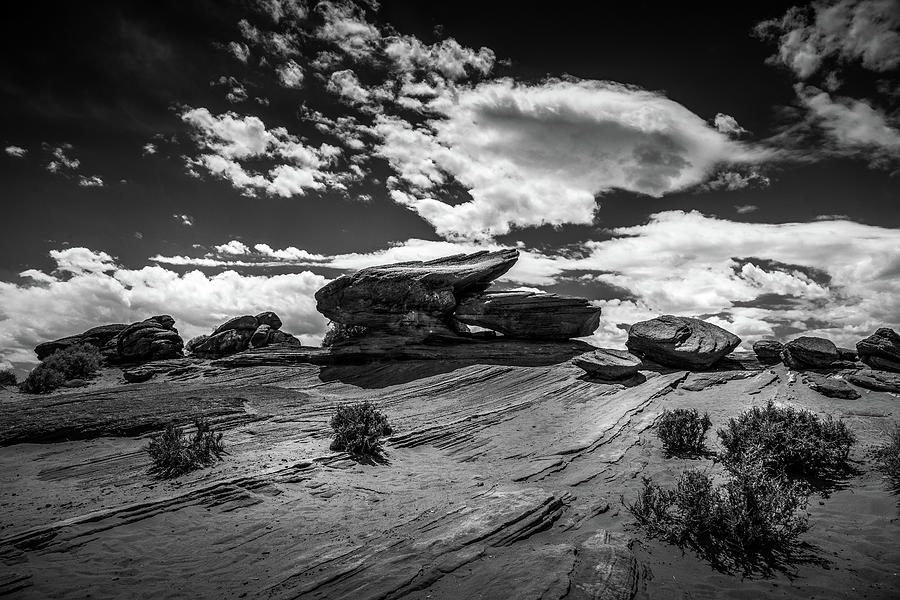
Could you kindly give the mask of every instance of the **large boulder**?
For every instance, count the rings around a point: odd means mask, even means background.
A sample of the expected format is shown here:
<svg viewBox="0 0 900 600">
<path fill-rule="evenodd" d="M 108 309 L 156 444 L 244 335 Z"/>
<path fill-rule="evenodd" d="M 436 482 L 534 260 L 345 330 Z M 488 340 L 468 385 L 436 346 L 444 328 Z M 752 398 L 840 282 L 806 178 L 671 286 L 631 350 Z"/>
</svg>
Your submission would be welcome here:
<svg viewBox="0 0 900 600">
<path fill-rule="evenodd" d="M 630 327 L 626 347 L 633 353 L 663 365 L 682 369 L 702 369 L 710 367 L 735 349 L 741 342 L 740 338 L 722 328 L 698 319 L 667 315 L 637 323 Z"/>
<path fill-rule="evenodd" d="M 565 339 L 590 335 L 598 327 L 601 309 L 592 305 L 589 301 L 581 298 L 561 297 L 555 294 L 544 294 L 525 291 L 489 291 L 469 295 L 462 299 L 455 309 L 454 316 L 460 322 L 485 328 L 518 338 L 551 339 Z"/>
<path fill-rule="evenodd" d="M 129 326 L 126 324 L 110 324 L 92 328 L 80 334 L 38 344 L 34 349 L 38 359 L 42 361 L 49 356 L 57 351 L 74 345 L 83 344 L 90 344 L 102 349 L 123 330 Z"/>
<path fill-rule="evenodd" d="M 258 319 L 254 316 L 248 315 L 244 315 L 230 319 L 216 328 L 211 335 L 215 335 L 229 330 L 244 331 L 248 331 L 251 333 L 256 330 L 259 325 Z"/>
<path fill-rule="evenodd" d="M 637 374 L 642 364 L 641 359 L 627 351 L 615 349 L 599 349 L 595 351 L 583 354 L 573 359 L 573 364 L 581 368 L 590 376 L 608 380 L 616 380 L 627 379 Z"/>
<path fill-rule="evenodd" d="M 271 311 L 265 311 L 255 316 L 255 318 L 260 325 L 267 325 L 273 330 L 279 330 L 283 325 L 282 321 L 277 314 Z"/>
<path fill-rule="evenodd" d="M 511 249 L 492 252 L 485 251 L 467 255 L 458 255 L 425 262 L 417 261 L 365 268 L 353 274 L 339 277 L 316 292 L 317 309 L 330 320 L 345 325 L 363 326 L 375 331 L 393 334 L 409 339 L 421 340 L 433 335 L 457 336 L 447 324 L 458 303 L 458 298 L 485 290 L 492 281 L 509 270 L 518 259 L 518 250 Z"/>
<path fill-rule="evenodd" d="M 270 325 L 260 325 L 254 332 L 249 341 L 249 346 L 252 348 L 259 348 L 268 345 L 270 335 L 273 331 Z"/>
<path fill-rule="evenodd" d="M 280 331 L 282 321 L 275 312 L 267 311 L 255 316 L 247 315 L 232 318 L 215 328 L 212 334 L 199 336 L 189 341 L 185 349 L 193 355 L 204 358 L 218 358 L 246 350 L 250 348 L 260 348 L 274 344 L 288 344 L 297 346 L 301 345 L 299 340 L 290 334 Z"/>
<path fill-rule="evenodd" d="M 783 343 L 773 340 L 759 340 L 753 344 L 753 350 L 760 362 L 764 364 L 775 364 L 781 361 L 780 355 L 783 349 Z"/>
<path fill-rule="evenodd" d="M 191 343 L 191 354 L 199 357 L 214 358 L 224 356 L 245 350 L 248 346 L 252 331 L 250 336 L 245 335 L 241 330 L 229 329 L 212 335 L 206 336 L 202 340 L 198 340 L 197 343 Z"/>
<path fill-rule="evenodd" d="M 856 344 L 859 360 L 873 368 L 896 372 L 900 372 L 900 336 L 892 329 L 884 327 L 876 330 L 874 334 L 860 341 Z"/>
<path fill-rule="evenodd" d="M 107 360 L 112 363 L 140 362 L 178 357 L 182 356 L 184 342 L 174 327 L 175 320 L 167 314 L 153 317 L 141 322 L 131 324 L 116 336 L 116 351 L 114 355 L 107 355 Z"/>
<path fill-rule="evenodd" d="M 840 359 L 840 355 L 834 343 L 824 338 L 805 336 L 801 336 L 787 343 L 780 354 L 784 364 L 793 369 L 797 370 L 829 368 Z"/>
</svg>

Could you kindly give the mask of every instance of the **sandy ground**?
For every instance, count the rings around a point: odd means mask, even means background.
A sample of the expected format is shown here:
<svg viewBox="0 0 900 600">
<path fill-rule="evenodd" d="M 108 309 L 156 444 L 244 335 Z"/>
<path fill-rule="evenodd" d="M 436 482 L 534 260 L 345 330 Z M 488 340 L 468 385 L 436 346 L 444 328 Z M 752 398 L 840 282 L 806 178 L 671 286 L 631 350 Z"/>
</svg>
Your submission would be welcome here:
<svg viewBox="0 0 900 600">
<path fill-rule="evenodd" d="M 866 455 L 900 416 L 900 400 L 893 394 L 863 391 L 860 400 L 833 400 L 815 393 L 781 367 L 701 374 L 673 371 L 646 372 L 647 381 L 631 387 L 590 381 L 567 362 L 542 366 L 424 361 L 337 368 L 306 365 L 213 369 L 202 363 L 138 385 L 124 385 L 112 369 L 86 388 L 37 397 L 0 390 L 0 594 L 18 598 L 576 598 L 897 598 L 900 585 L 900 506 Z M 619 500 L 633 498 L 644 475 L 671 484 L 684 468 L 716 468 L 710 460 L 666 459 L 651 427 L 665 408 L 693 407 L 710 412 L 715 428 L 751 405 L 764 405 L 769 399 L 845 419 L 860 438 L 853 455 L 860 473 L 827 497 L 813 495 L 808 508 L 813 529 L 804 537 L 821 560 L 769 578 L 744 578 L 717 573 L 691 553 L 644 538 Z M 218 465 L 165 483 L 148 477 L 147 437 L 173 415 L 182 420 L 204 413 L 223 429 L 230 454 Z M 337 405 L 367 399 L 376 402 L 396 428 L 386 445 L 387 464 L 361 465 L 330 451 L 328 421 Z M 715 450 L 716 437 L 711 431 L 707 443 Z"/>
</svg>

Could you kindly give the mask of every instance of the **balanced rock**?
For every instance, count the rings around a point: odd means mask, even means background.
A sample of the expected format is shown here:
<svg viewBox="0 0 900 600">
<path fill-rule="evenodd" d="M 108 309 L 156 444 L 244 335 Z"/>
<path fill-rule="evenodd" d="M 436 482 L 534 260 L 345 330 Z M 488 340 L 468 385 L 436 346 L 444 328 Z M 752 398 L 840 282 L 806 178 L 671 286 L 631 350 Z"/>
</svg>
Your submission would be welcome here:
<svg viewBox="0 0 900 600">
<path fill-rule="evenodd" d="M 863 369 L 859 371 L 845 375 L 845 379 L 857 386 L 876 391 L 900 393 L 900 374 L 890 372 L 882 370 Z"/>
<path fill-rule="evenodd" d="M 582 298 L 561 297 L 555 294 L 545 294 L 526 291 L 488 291 L 469 295 L 460 301 L 454 312 L 455 318 L 460 322 L 485 328 L 516 338 L 553 339 L 565 339 L 590 335 L 598 327 L 601 310 Z"/>
<path fill-rule="evenodd" d="M 846 381 L 832 377 L 828 377 L 817 373 L 808 373 L 806 376 L 807 385 L 812 389 L 828 397 L 843 399 L 859 399 L 860 393 L 856 390 Z"/>
<path fill-rule="evenodd" d="M 282 326 L 282 321 L 277 314 L 271 311 L 265 311 L 255 316 L 256 319 L 259 325 L 267 325 L 273 330 L 279 330 Z"/>
<path fill-rule="evenodd" d="M 787 343 L 782 350 L 781 357 L 784 364 L 793 369 L 800 370 L 815 368 L 827 368 L 840 359 L 840 355 L 834 343 L 824 338 L 805 336 L 801 336 Z"/>
<path fill-rule="evenodd" d="M 573 364 L 583 369 L 588 375 L 602 379 L 613 380 L 627 379 L 637 374 L 642 363 L 641 359 L 625 350 L 611 349 L 599 349 L 595 351 L 583 354 L 573 359 Z"/>
<path fill-rule="evenodd" d="M 178 357 L 182 356 L 183 341 L 174 327 L 175 320 L 169 315 L 160 315 L 130 325 L 121 331 L 116 337 L 116 355 L 107 355 L 107 361 L 114 363 L 137 362 L 151 360 L 157 360 Z"/>
<path fill-rule="evenodd" d="M 485 251 L 467 255 L 458 255 L 425 262 L 417 261 L 365 268 L 351 275 L 344 275 L 332 281 L 316 292 L 317 310 L 331 320 L 346 325 L 364 326 L 375 331 L 397 335 L 414 340 L 422 340 L 432 335 L 458 336 L 446 323 L 455 310 L 460 297 L 485 290 L 492 281 L 509 270 L 518 258 L 518 250 L 511 249 L 492 252 Z"/>
<path fill-rule="evenodd" d="M 668 315 L 633 324 L 629 330 L 626 346 L 633 354 L 645 357 L 660 364 L 676 368 L 701 369 L 710 367 L 736 348 L 741 342 L 740 338 L 722 328 L 698 319 Z"/>
<path fill-rule="evenodd" d="M 278 330 L 271 330 L 266 345 L 286 344 L 292 346 L 301 346 L 300 340 L 294 336 L 285 332 Z"/>
<path fill-rule="evenodd" d="M 892 329 L 884 327 L 876 330 L 874 334 L 860 341 L 856 344 L 859 360 L 873 368 L 896 372 L 900 372 L 900 336 Z"/>
<path fill-rule="evenodd" d="M 753 344 L 753 350 L 760 362 L 764 364 L 774 364 L 781 361 L 780 354 L 783 349 L 783 343 L 773 340 L 759 340 Z"/>
</svg>

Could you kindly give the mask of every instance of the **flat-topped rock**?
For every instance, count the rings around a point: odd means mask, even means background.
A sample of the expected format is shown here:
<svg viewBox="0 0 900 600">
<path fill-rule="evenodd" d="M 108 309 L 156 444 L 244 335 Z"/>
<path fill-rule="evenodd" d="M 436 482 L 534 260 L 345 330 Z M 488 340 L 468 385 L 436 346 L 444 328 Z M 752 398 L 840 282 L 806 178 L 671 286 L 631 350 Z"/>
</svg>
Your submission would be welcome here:
<svg viewBox="0 0 900 600">
<path fill-rule="evenodd" d="M 633 324 L 628 332 L 627 348 L 636 355 L 645 357 L 662 365 L 678 368 L 701 369 L 710 367 L 736 348 L 741 342 L 740 338 L 722 328 L 698 319 L 668 315 Z"/>
<path fill-rule="evenodd" d="M 637 374 L 642 363 L 641 359 L 625 350 L 613 349 L 599 349 L 580 355 L 572 360 L 573 364 L 584 370 L 588 375 L 602 379 L 613 380 L 627 379 Z"/>
<path fill-rule="evenodd" d="M 753 344 L 753 350 L 761 364 L 775 364 L 781 361 L 780 355 L 783 349 L 783 343 L 773 340 L 759 340 Z"/>
<path fill-rule="evenodd" d="M 331 320 L 346 325 L 357 325 L 383 331 L 400 333 L 409 337 L 423 339 L 432 333 L 454 334 L 445 323 L 456 307 L 459 297 L 484 290 L 495 279 L 509 270 L 518 258 L 518 250 L 505 250 L 453 256 L 425 262 L 417 261 L 365 268 L 353 274 L 339 277 L 316 292 L 317 310 Z"/>
<path fill-rule="evenodd" d="M 824 338 L 808 336 L 802 336 L 788 342 L 782 350 L 781 357 L 785 365 L 796 370 L 801 370 L 811 368 L 828 368 L 840 359 L 840 355 L 834 343 Z"/>
<path fill-rule="evenodd" d="M 873 368 L 896 372 L 900 372 L 900 336 L 892 329 L 884 327 L 878 329 L 874 334 L 860 341 L 856 344 L 859 360 Z"/>
<path fill-rule="evenodd" d="M 486 328 L 515 338 L 564 339 L 590 335 L 598 327 L 601 310 L 584 298 L 563 297 L 553 294 L 544 294 L 525 291 L 489 291 L 469 295 L 462 299 L 454 312 L 454 316 L 463 323 Z"/>
</svg>

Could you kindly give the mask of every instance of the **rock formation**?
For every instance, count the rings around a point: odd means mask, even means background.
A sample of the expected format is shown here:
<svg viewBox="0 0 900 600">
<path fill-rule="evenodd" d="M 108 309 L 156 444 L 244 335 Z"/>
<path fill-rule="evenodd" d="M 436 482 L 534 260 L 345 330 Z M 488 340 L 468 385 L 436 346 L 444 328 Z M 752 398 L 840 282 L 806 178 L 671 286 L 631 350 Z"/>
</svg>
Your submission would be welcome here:
<svg viewBox="0 0 900 600">
<path fill-rule="evenodd" d="M 880 370 L 864 369 L 859 371 L 845 375 L 846 380 L 856 385 L 870 390 L 886 392 L 900 393 L 900 374 Z"/>
<path fill-rule="evenodd" d="M 301 345 L 299 340 L 293 336 L 281 331 L 282 321 L 274 312 L 266 311 L 255 316 L 247 315 L 240 316 L 230 319 L 216 328 L 210 335 L 202 335 L 192 339 L 186 344 L 186 350 L 194 356 L 206 358 L 217 358 L 243 351 L 249 348 L 260 348 L 276 344 Z"/>
<path fill-rule="evenodd" d="M 774 340 L 759 340 L 753 344 L 753 350 L 762 364 L 775 364 L 781 361 L 780 355 L 784 347 L 782 343 Z"/>
<path fill-rule="evenodd" d="M 843 399 L 859 399 L 860 393 L 856 390 L 846 381 L 816 373 L 809 373 L 805 375 L 807 385 L 812 389 L 828 397 Z"/>
<path fill-rule="evenodd" d="M 741 343 L 740 338 L 717 326 L 698 319 L 665 315 L 661 317 L 633 324 L 629 330 L 626 346 L 634 354 L 645 357 L 659 364 L 676 368 L 701 369 L 710 367 L 732 351 Z"/>
<path fill-rule="evenodd" d="M 884 327 L 878 329 L 874 334 L 860 341 L 856 344 L 859 360 L 873 368 L 896 372 L 900 372 L 900 336 L 892 329 Z"/>
<path fill-rule="evenodd" d="M 637 374 L 642 363 L 641 359 L 627 351 L 615 349 L 598 349 L 598 350 L 586 353 L 573 359 L 573 364 L 583 369 L 588 375 L 602 379 L 611 380 L 627 379 Z"/>
<path fill-rule="evenodd" d="M 597 326 L 600 310 L 583 299 L 527 292 L 486 292 L 492 281 L 507 272 L 518 260 L 518 250 L 511 249 L 492 252 L 485 251 L 424 262 L 417 261 L 365 268 L 354 274 L 342 276 L 326 285 L 316 293 L 317 310 L 344 329 L 361 328 L 364 333 L 351 339 L 335 339 L 335 349 L 351 344 L 369 348 L 373 351 L 423 342 L 463 342 L 478 335 L 470 334 L 465 324 L 475 325 L 499 332 L 510 338 L 561 340 L 590 334 Z"/>
<path fill-rule="evenodd" d="M 158 315 L 140 322 L 129 324 L 109 324 L 90 329 L 81 334 L 43 343 L 35 347 L 36 356 L 42 360 L 59 350 L 78 344 L 90 344 L 99 348 L 106 364 L 115 364 L 164 359 L 182 356 L 183 341 L 174 325 L 175 321 L 170 315 Z"/>
<path fill-rule="evenodd" d="M 801 336 L 787 343 L 782 350 L 781 357 L 785 365 L 793 369 L 798 370 L 821 368 L 827 368 L 840 359 L 840 355 L 834 343 L 824 338 L 805 336 Z"/>
</svg>

